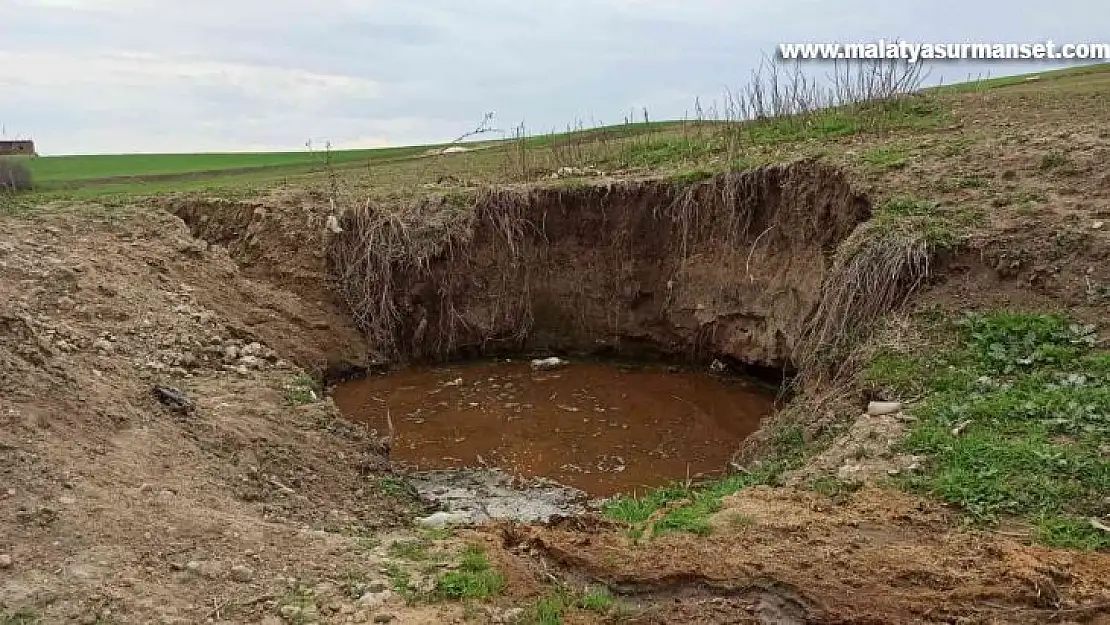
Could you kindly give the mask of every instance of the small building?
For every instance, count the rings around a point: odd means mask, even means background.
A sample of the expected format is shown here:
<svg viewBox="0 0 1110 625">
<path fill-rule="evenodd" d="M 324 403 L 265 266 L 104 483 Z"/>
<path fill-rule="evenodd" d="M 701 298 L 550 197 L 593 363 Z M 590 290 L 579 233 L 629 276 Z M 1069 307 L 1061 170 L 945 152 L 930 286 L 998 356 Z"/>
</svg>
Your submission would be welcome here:
<svg viewBox="0 0 1110 625">
<path fill-rule="evenodd" d="M 37 154 L 33 140 L 0 140 L 0 156 L 10 156 L 14 155 L 23 156 L 36 156 Z"/>
</svg>

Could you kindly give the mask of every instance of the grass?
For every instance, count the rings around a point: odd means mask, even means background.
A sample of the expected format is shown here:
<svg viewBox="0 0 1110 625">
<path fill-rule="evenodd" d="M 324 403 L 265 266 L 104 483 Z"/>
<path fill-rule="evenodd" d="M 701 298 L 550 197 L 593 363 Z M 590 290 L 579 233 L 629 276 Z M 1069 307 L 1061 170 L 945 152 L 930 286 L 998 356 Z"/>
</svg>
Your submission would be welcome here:
<svg viewBox="0 0 1110 625">
<path fill-rule="evenodd" d="M 465 550 L 458 570 L 445 573 L 439 578 L 434 594 L 438 599 L 481 599 L 501 594 L 506 584 L 505 576 L 491 567 L 483 548 L 471 545 Z"/>
<path fill-rule="evenodd" d="M 892 170 L 905 168 L 908 165 L 910 153 L 908 149 L 891 146 L 887 146 L 866 151 L 862 155 L 862 160 L 870 166 L 879 170 Z"/>
<path fill-rule="evenodd" d="M 303 373 L 297 376 L 287 385 L 285 395 L 288 402 L 295 406 L 305 405 L 317 402 L 322 395 L 322 389 L 320 383 L 311 376 Z"/>
<path fill-rule="evenodd" d="M 1094 329 L 1057 315 L 999 311 L 969 316 L 953 324 L 954 341 L 929 353 L 903 353 L 889 350 L 876 356 L 866 373 L 870 381 L 904 397 L 924 394 L 926 399 L 911 411 L 918 420 L 904 443 L 906 452 L 928 456 L 930 460 L 923 473 L 905 478 L 902 485 L 915 492 L 935 497 L 960 507 L 974 526 L 993 527 L 1006 520 L 1019 520 L 1030 525 L 1034 538 L 1049 546 L 1088 549 L 1110 549 L 1110 533 L 1094 528 L 1089 520 L 1107 513 L 1103 499 L 1110 490 L 1110 458 L 1104 442 L 1110 434 L 1110 354 L 1094 349 Z"/>
<path fill-rule="evenodd" d="M 401 540 L 391 543 L 388 548 L 388 554 L 392 557 L 412 561 L 423 561 L 429 559 L 429 554 L 428 550 L 430 545 L 426 540 L 418 538 L 413 539 Z"/>
<path fill-rule="evenodd" d="M 602 586 L 589 586 L 578 593 L 567 586 L 560 586 L 552 593 L 538 600 L 525 615 L 522 620 L 526 625 L 561 625 L 565 616 L 575 610 L 582 610 L 605 616 L 610 616 L 618 612 L 618 604 L 608 589 Z"/>
<path fill-rule="evenodd" d="M 698 484 L 675 484 L 651 490 L 643 495 L 622 496 L 611 499 L 603 505 L 602 514 L 607 518 L 628 524 L 630 535 L 635 539 L 643 538 L 650 522 L 654 520 L 649 538 L 671 532 L 682 532 L 704 535 L 712 533 L 709 518 L 720 509 L 723 498 L 750 486 L 775 484 L 783 472 L 799 464 L 804 453 L 805 443 L 800 427 L 786 427 L 778 432 L 776 439 L 777 457 L 773 460 L 765 461 L 752 471 L 730 475 L 721 479 Z"/>
<path fill-rule="evenodd" d="M 151 178 L 250 170 L 258 171 L 263 170 L 310 171 L 321 168 L 327 158 L 335 165 L 364 164 L 371 161 L 403 159 L 423 154 L 437 146 L 405 146 L 407 147 L 353 150 L 334 150 L 327 154 L 321 151 L 217 153 L 169 154 L 136 154 L 40 157 L 29 159 L 32 171 L 39 184 L 56 187 L 77 182 L 104 181 L 120 178 Z"/>
</svg>

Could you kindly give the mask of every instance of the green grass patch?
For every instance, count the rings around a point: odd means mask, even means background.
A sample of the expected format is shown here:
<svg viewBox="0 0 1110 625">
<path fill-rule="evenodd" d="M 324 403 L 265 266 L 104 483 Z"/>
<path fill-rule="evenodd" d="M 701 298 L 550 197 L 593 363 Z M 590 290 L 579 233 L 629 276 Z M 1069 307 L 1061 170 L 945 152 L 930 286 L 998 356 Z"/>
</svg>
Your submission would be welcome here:
<svg viewBox="0 0 1110 625">
<path fill-rule="evenodd" d="M 429 545 L 428 541 L 419 538 L 409 539 L 396 541 L 390 544 L 387 550 L 391 557 L 412 561 L 423 561 L 429 558 Z"/>
<path fill-rule="evenodd" d="M 1067 167 L 1071 165 L 1071 159 L 1065 152 L 1053 150 L 1043 155 L 1039 164 L 1040 170 L 1055 170 Z"/>
<path fill-rule="evenodd" d="M 298 375 L 286 386 L 285 393 L 286 400 L 292 405 L 297 406 L 309 404 L 317 402 L 322 395 L 322 388 L 319 382 L 307 374 L 303 373 Z"/>
<path fill-rule="evenodd" d="M 506 580 L 503 574 L 491 568 L 488 558 L 482 548 L 477 546 L 470 546 L 462 553 L 462 560 L 458 570 L 447 572 L 439 578 L 435 592 L 436 597 L 442 599 L 480 599 L 501 594 L 506 584 Z"/>
<path fill-rule="evenodd" d="M 683 163 L 696 162 L 721 151 L 724 147 L 721 141 L 713 139 L 694 139 L 683 137 L 662 137 L 637 140 L 629 144 L 620 158 L 622 165 L 628 167 L 658 167 L 666 165 L 675 165 Z"/>
<path fill-rule="evenodd" d="M 1089 520 L 1110 512 L 1103 498 L 1110 492 L 1110 459 L 1105 442 L 1110 434 L 1110 354 L 1095 350 L 1094 327 L 1074 323 L 1064 316 L 1006 312 L 971 315 L 953 324 L 953 341 L 928 353 L 905 354 L 894 351 L 881 352 L 869 365 L 867 379 L 904 397 L 925 393 L 925 399 L 911 410 L 918 419 L 904 444 L 906 452 L 924 455 L 930 459 L 923 473 L 903 479 L 906 488 L 958 505 L 972 523 L 989 528 L 1006 519 L 1020 519 L 1032 525 L 1036 539 L 1053 546 L 1092 549 L 1110 549 L 1110 534 L 1093 527 Z"/>
<path fill-rule="evenodd" d="M 874 169 L 887 171 L 905 168 L 908 164 L 910 155 L 909 149 L 888 146 L 873 149 L 867 151 L 862 154 L 862 160 Z"/>
<path fill-rule="evenodd" d="M 561 625 L 566 615 L 576 610 L 582 610 L 605 616 L 610 616 L 617 612 L 619 606 L 616 600 L 608 589 L 603 586 L 589 586 L 578 592 L 566 585 L 558 587 L 553 593 L 538 600 L 524 616 L 521 621 L 528 625 Z"/>
<path fill-rule="evenodd" d="M 665 508 L 673 508 L 654 522 L 651 537 L 671 532 L 684 532 L 707 536 L 712 531 L 708 519 L 720 509 L 723 498 L 750 486 L 775 484 L 783 472 L 800 464 L 805 448 L 804 436 L 800 428 L 791 426 L 780 429 L 775 440 L 777 450 L 776 459 L 764 462 L 749 472 L 732 474 L 721 479 L 698 484 L 675 484 L 658 488 L 641 495 L 620 496 L 607 501 L 602 508 L 602 514 L 607 518 L 628 524 L 631 537 L 641 539 L 648 523 L 657 512 Z"/>
</svg>

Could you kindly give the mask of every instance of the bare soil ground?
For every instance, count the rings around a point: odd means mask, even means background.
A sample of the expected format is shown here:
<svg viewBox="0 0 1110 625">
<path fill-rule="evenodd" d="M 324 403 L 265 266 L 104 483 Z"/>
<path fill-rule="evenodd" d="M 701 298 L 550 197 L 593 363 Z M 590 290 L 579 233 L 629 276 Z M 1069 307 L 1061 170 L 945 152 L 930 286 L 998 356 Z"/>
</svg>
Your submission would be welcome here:
<svg viewBox="0 0 1110 625">
<path fill-rule="evenodd" d="M 547 527 L 502 527 L 435 537 L 408 526 L 419 505 L 395 487 L 379 435 L 343 421 L 329 399 L 304 401 L 303 373 L 323 371 L 337 361 L 357 362 L 368 350 L 323 272 L 324 205 L 299 195 L 190 211 L 191 204 L 111 210 L 93 206 L 50 207 L 0 218 L 0 623 L 430 623 L 506 621 L 551 592 L 552 581 L 607 583 L 626 605 L 623 620 L 649 623 L 1110 623 L 1110 554 L 1032 547 L 1020 536 L 966 529 L 950 509 L 877 485 L 831 497 L 797 487 L 748 489 L 724 501 L 708 537 L 672 534 L 633 544 L 625 527 L 588 519 Z M 1110 299 L 1110 177 L 1102 168 L 1110 149 L 1103 83 L 1083 81 L 1051 94 L 1032 85 L 951 96 L 952 123 L 929 132 L 853 138 L 796 147 L 794 157 L 821 149 L 876 201 L 905 194 L 935 199 L 972 234 L 961 253 L 944 261 L 912 306 L 956 311 L 1014 306 L 1068 311 L 1083 319 L 1105 323 Z M 402 570 L 414 592 L 434 586 L 436 574 L 454 568 L 464 543 L 481 544 L 508 582 L 502 596 L 482 601 L 408 601 L 393 589 Z M 814 475 L 841 472 L 863 438 L 887 448 L 898 439 L 894 424 L 873 434 L 853 427 L 812 465 Z M 182 410 L 156 395 L 157 385 L 179 388 L 194 404 Z M 415 541 L 442 558 L 400 556 L 396 542 Z M 572 609 L 563 622 L 591 623 L 616 618 Z M 895 151 L 896 166 L 875 166 L 879 149 Z M 858 415 L 862 390 L 846 403 Z M 891 467 L 881 464 L 870 471 L 880 479 Z"/>
</svg>

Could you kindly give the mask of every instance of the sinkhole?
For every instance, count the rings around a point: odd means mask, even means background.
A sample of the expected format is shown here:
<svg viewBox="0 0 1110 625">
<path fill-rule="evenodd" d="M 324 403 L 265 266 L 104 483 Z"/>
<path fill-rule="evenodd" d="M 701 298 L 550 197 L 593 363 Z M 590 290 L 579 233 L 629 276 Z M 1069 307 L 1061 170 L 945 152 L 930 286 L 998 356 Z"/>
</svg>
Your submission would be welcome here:
<svg viewBox="0 0 1110 625">
<path fill-rule="evenodd" d="M 517 477 L 550 479 L 598 498 L 638 491 L 688 479 L 696 481 L 723 475 L 739 442 L 754 432 L 773 409 L 776 394 L 768 383 L 752 378 L 721 375 L 660 364 L 633 364 L 595 361 L 565 362 L 553 369 L 536 368 L 529 360 L 498 359 L 433 367 L 416 367 L 341 383 L 333 389 L 334 400 L 347 417 L 383 433 L 393 428 L 391 459 L 409 472 L 472 468 L 495 468 Z"/>
</svg>

